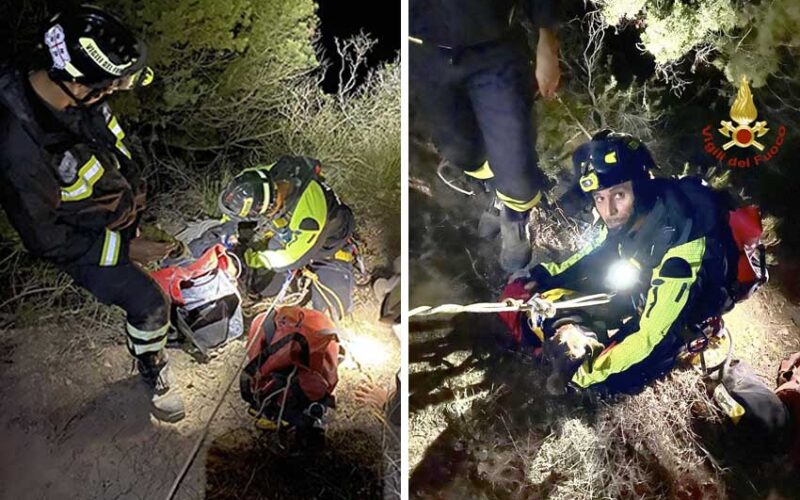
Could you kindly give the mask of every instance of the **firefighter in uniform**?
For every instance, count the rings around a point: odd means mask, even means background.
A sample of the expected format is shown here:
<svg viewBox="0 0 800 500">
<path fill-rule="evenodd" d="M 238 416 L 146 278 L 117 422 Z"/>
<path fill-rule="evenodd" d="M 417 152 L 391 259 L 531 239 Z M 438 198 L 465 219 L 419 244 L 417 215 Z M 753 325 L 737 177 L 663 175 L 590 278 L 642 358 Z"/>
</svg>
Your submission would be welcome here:
<svg viewBox="0 0 800 500">
<path fill-rule="evenodd" d="M 48 67 L 29 71 L 8 66 L 0 67 L 0 202 L 29 253 L 52 262 L 102 302 L 117 305 L 126 312 L 127 344 L 145 381 L 152 387 L 153 416 L 166 421 L 176 421 L 184 417 L 184 407 L 164 352 L 169 322 L 168 302 L 154 281 L 136 264 L 164 256 L 171 247 L 137 238 L 137 219 L 144 206 L 144 184 L 136 177 L 136 164 L 125 142 L 125 134 L 104 98 L 114 92 L 148 84 L 153 72 L 144 65 L 145 47 L 119 19 L 102 10 L 87 5 L 56 15 L 50 22 L 43 38 L 49 53 Z"/>
<path fill-rule="evenodd" d="M 410 20 L 411 80 L 420 112 L 424 117 L 433 141 L 444 160 L 484 187 L 492 186 L 496 196 L 480 220 L 479 233 L 483 238 L 501 237 L 500 265 L 505 271 L 513 272 L 527 265 L 532 253 L 527 214 L 540 202 L 546 178 L 539 168 L 535 149 L 536 137 L 532 115 L 533 89 L 533 69 L 527 41 L 520 19 L 526 18 L 539 28 L 535 72 L 539 90 L 545 98 L 554 96 L 559 81 L 558 44 L 554 29 L 556 22 L 556 2 L 552 0 L 525 0 L 519 13 L 513 0 L 410 0 Z"/>
<path fill-rule="evenodd" d="M 634 137 L 606 130 L 595 135 L 593 139 L 577 149 L 572 159 L 580 174 L 580 188 L 591 197 L 604 225 L 594 240 L 564 262 L 539 264 L 533 268 L 525 279 L 510 283 L 509 288 L 525 286 L 528 290 L 539 292 L 557 289 L 566 289 L 583 293 L 615 293 L 610 305 L 599 309 L 587 308 L 584 312 L 594 317 L 555 318 L 543 325 L 545 338 L 554 335 L 554 330 L 578 323 L 583 334 L 600 341 L 601 345 L 570 373 L 572 386 L 581 389 L 590 388 L 601 393 L 636 392 L 647 383 L 671 370 L 686 341 L 685 329 L 703 329 L 733 306 L 739 253 L 728 222 L 729 201 L 723 194 L 712 191 L 698 178 L 652 179 L 648 171 L 656 166 L 647 148 Z M 610 339 L 606 331 L 618 328 Z"/>
<path fill-rule="evenodd" d="M 251 242 L 245 243 L 244 262 L 249 274 L 248 289 L 267 297 L 275 296 L 291 272 L 298 271 L 311 280 L 312 302 L 314 309 L 327 312 L 336 320 L 343 318 L 352 308 L 354 246 L 352 239 L 354 221 L 352 212 L 323 180 L 319 162 L 310 158 L 285 156 L 271 165 L 248 168 L 235 177 L 219 196 L 219 206 L 224 215 L 231 220 L 257 222 L 259 229 Z"/>
</svg>

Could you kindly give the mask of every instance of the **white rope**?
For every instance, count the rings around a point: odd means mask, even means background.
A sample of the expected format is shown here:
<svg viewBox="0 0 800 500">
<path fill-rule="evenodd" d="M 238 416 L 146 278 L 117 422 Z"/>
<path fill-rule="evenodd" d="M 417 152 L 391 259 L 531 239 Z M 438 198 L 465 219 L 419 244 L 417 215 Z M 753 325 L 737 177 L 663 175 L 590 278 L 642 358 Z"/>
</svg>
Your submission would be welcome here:
<svg viewBox="0 0 800 500">
<path fill-rule="evenodd" d="M 463 313 L 490 313 L 513 312 L 527 312 L 540 314 L 549 317 L 555 316 L 557 310 L 588 307 L 609 303 L 613 296 L 609 294 L 594 294 L 563 301 L 553 302 L 536 295 L 526 302 L 518 299 L 507 299 L 503 302 L 489 303 L 475 303 L 467 305 L 445 304 L 436 307 L 426 306 L 421 306 L 409 311 L 408 317 L 423 317 L 443 314 L 448 315 Z"/>
<path fill-rule="evenodd" d="M 277 419 L 277 423 L 275 431 L 277 433 L 279 432 L 281 425 L 285 407 L 287 400 L 289 391 L 291 387 L 291 383 L 293 378 L 297 371 L 298 366 L 294 365 L 293 369 L 287 379 L 279 413 Z"/>
<path fill-rule="evenodd" d="M 445 178 L 442 172 L 445 166 L 445 163 L 441 163 L 437 168 L 437 175 L 446 185 L 452 189 L 468 196 L 476 195 L 474 191 L 468 191 L 458 187 L 451 181 Z"/>
<path fill-rule="evenodd" d="M 592 136 L 588 131 L 572 112 L 570 108 L 566 104 L 557 92 L 555 95 L 559 103 L 563 106 L 567 113 L 573 120 L 577 125 L 586 137 L 591 140 Z"/>
</svg>

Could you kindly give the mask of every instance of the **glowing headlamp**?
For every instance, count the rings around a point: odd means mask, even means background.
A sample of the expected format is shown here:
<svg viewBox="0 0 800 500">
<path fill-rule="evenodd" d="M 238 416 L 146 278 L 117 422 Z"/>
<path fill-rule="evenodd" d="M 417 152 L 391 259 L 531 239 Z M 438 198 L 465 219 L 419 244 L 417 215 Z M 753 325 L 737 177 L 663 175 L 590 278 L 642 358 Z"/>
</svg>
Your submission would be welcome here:
<svg viewBox="0 0 800 500">
<path fill-rule="evenodd" d="M 597 176 L 596 171 L 590 171 L 579 179 L 579 184 L 583 192 L 587 193 L 599 189 L 599 179 Z"/>
<path fill-rule="evenodd" d="M 609 288 L 618 291 L 626 291 L 631 289 L 639 282 L 640 267 L 636 261 L 631 258 L 626 260 L 619 260 L 615 262 L 610 266 L 606 279 L 606 283 Z"/>
</svg>

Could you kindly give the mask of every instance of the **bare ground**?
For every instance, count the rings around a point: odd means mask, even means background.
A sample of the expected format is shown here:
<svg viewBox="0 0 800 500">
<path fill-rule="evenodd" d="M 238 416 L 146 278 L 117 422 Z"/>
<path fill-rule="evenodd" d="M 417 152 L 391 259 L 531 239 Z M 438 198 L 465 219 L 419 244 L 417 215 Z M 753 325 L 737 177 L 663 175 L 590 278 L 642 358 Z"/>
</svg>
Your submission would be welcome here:
<svg viewBox="0 0 800 500">
<path fill-rule="evenodd" d="M 123 340 L 121 318 L 117 328 L 99 327 L 97 322 L 58 314 L 50 325 L 0 331 L 0 499 L 141 499 L 164 498 L 187 457 L 230 376 L 236 371 L 244 345 L 240 340 L 232 342 L 207 364 L 201 364 L 180 349 L 169 349 L 187 408 L 187 418 L 176 424 L 160 423 L 150 416 L 146 388 L 134 372 Z M 383 425 L 373 412 L 359 405 L 350 396 L 367 372 L 377 383 L 392 385 L 399 362 L 399 345 L 389 326 L 378 323 L 378 303 L 364 290 L 359 291 L 354 316 L 341 324 L 381 352 L 360 353 L 360 369 L 350 361 L 340 366 L 340 381 L 337 391 L 338 407 L 328 432 L 328 446 L 322 454 L 290 457 L 267 444 L 274 437 L 256 431 L 235 385 L 226 398 L 209 435 L 176 498 L 380 498 L 386 435 Z"/>
</svg>

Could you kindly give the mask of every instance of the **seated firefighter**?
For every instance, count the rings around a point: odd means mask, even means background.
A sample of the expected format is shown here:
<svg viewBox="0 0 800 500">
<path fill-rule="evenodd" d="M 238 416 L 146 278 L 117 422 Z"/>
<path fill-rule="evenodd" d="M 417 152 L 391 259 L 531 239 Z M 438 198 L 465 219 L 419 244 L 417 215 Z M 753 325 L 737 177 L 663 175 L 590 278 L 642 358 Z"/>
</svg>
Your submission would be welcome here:
<svg viewBox="0 0 800 500">
<path fill-rule="evenodd" d="M 329 312 L 333 319 L 341 319 L 351 310 L 353 287 L 353 262 L 355 258 L 355 246 L 352 240 L 354 219 L 351 211 L 322 179 L 320 162 L 310 158 L 284 156 L 271 165 L 248 168 L 235 177 L 219 196 L 219 206 L 225 216 L 239 223 L 240 235 L 243 231 L 242 222 L 257 223 L 256 230 L 250 241 L 241 237 L 245 247 L 244 259 L 248 289 L 268 298 L 277 295 L 292 272 L 298 272 L 311 281 L 312 306 L 317 310 Z"/>
<path fill-rule="evenodd" d="M 649 172 L 655 164 L 647 148 L 634 137 L 605 130 L 575 151 L 573 162 L 580 173 L 580 188 L 590 195 L 604 225 L 594 241 L 560 264 L 543 263 L 533 267 L 525 278 L 512 282 L 503 294 L 507 297 L 525 298 L 526 290 L 539 293 L 564 289 L 582 293 L 613 293 L 610 303 L 599 308 L 584 308 L 578 312 L 544 321 L 539 330 L 545 340 L 544 355 L 558 348 L 577 351 L 568 367 L 554 363 L 555 371 L 562 370 L 561 379 L 551 377 L 547 387 L 553 392 L 562 391 L 566 383 L 577 389 L 591 389 L 601 394 L 638 391 L 648 382 L 670 371 L 688 340 L 715 326 L 719 331 L 720 317 L 741 296 L 737 278 L 737 264 L 740 252 L 728 222 L 730 204 L 727 197 L 710 189 L 699 178 L 653 179 Z M 516 313 L 502 318 L 519 339 L 532 338 L 533 329 Z"/>
<path fill-rule="evenodd" d="M 104 10 L 89 6 L 76 6 L 56 15 L 48 24 L 42 38 L 48 50 L 47 60 L 26 68 L 0 66 L 0 202 L 28 252 L 52 263 L 103 303 L 117 305 L 126 312 L 126 345 L 136 360 L 138 369 L 151 391 L 153 416 L 164 421 L 178 421 L 185 415 L 184 405 L 164 351 L 169 325 L 169 306 L 158 286 L 138 265 L 167 255 L 172 245 L 156 243 L 137 237 L 137 226 L 145 201 L 145 185 L 138 175 L 138 160 L 128 147 L 125 134 L 105 99 L 113 93 L 146 85 L 152 80 L 152 72 L 145 64 L 145 44 L 122 21 Z"/>
</svg>

